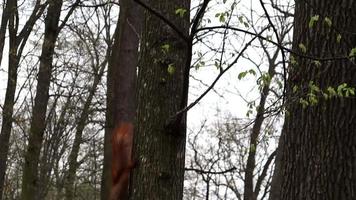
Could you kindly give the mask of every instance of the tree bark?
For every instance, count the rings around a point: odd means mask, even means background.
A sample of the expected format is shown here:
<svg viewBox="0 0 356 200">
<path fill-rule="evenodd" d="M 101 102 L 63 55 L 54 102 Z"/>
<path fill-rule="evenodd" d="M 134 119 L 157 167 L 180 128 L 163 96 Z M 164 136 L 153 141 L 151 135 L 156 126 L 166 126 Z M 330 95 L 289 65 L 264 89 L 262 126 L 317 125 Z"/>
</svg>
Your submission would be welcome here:
<svg viewBox="0 0 356 200">
<path fill-rule="evenodd" d="M 307 99 L 310 92 L 310 85 L 314 84 L 324 92 L 329 87 L 336 88 L 346 82 L 348 86 L 355 87 L 356 83 L 356 70 L 354 62 L 347 59 L 337 59 L 321 62 L 321 66 L 317 66 L 312 60 L 295 56 L 297 64 L 289 66 L 289 76 L 287 94 L 287 112 L 279 146 L 272 186 L 270 200 L 296 200 L 300 199 L 307 200 L 333 200 L 338 199 L 343 200 L 356 199 L 356 131 L 356 115 L 355 111 L 356 103 L 355 98 L 341 97 L 339 96 L 325 99 L 321 94 L 317 93 L 317 104 L 304 107 L 299 102 L 300 98 Z M 296 1 L 293 43 L 293 50 L 317 57 L 330 57 L 347 56 L 356 45 L 356 26 L 354 22 L 356 18 L 356 1 L 350 0 L 341 1 L 325 0 L 316 0 L 312 1 Z M 319 19 L 310 27 L 310 20 L 314 15 L 319 15 Z M 304 44 L 305 49 L 299 47 Z M 341 37 L 338 43 L 339 33 Z"/>
<path fill-rule="evenodd" d="M 109 198 L 111 183 L 111 144 L 110 139 L 114 124 L 114 112 L 113 114 L 114 108 L 113 96 L 114 84 L 114 68 L 112 64 L 117 57 L 111 51 L 111 54 L 108 66 L 107 80 L 107 84 L 106 105 L 107 105 L 106 112 L 105 126 L 104 145 L 104 155 L 103 168 L 101 184 L 101 200 L 106 200 Z M 119 25 L 117 25 L 113 38 L 114 40 L 113 44 L 112 49 L 118 49 L 118 42 L 114 41 L 119 40 Z"/>
<path fill-rule="evenodd" d="M 49 88 L 52 70 L 52 64 L 55 45 L 59 30 L 58 26 L 63 0 L 57 0 L 55 1 L 50 1 L 45 22 L 45 33 L 42 48 L 42 53 L 40 59 L 40 63 L 35 101 L 33 109 L 29 139 L 27 150 L 25 157 L 22 186 L 22 191 L 21 198 L 24 200 L 33 200 L 37 199 L 38 175 L 38 165 L 45 127 L 46 125 L 46 114 L 49 95 Z"/>
<path fill-rule="evenodd" d="M 185 91 L 183 87 L 185 68 L 188 63 L 188 44 L 173 29 L 156 16 L 146 10 L 142 38 L 138 77 L 138 90 L 137 94 L 138 102 L 136 125 L 133 154 L 135 159 L 137 159 L 138 165 L 133 171 L 133 175 L 131 180 L 130 199 L 172 199 L 170 200 L 182 199 L 183 195 L 184 166 L 185 162 L 186 117 L 184 113 L 184 115 L 172 131 L 172 126 L 166 126 L 168 121 L 182 108 L 182 101 L 186 106 Z M 149 6 L 158 11 L 175 25 L 187 36 L 189 31 L 189 22 L 190 0 L 178 0 L 168 1 L 156 0 L 150 2 Z M 175 14 L 177 9 L 181 9 L 186 11 L 183 16 Z"/>
<path fill-rule="evenodd" d="M 110 62 L 108 68 L 107 102 L 106 125 L 105 136 L 104 159 L 103 176 L 102 181 L 101 200 L 108 200 L 110 193 L 113 193 L 111 171 L 112 164 L 116 158 L 112 156 L 112 146 L 111 144 L 112 132 L 115 126 L 117 126 L 123 122 L 134 124 L 136 109 L 136 97 L 135 93 L 136 89 L 138 54 L 139 39 L 140 35 L 142 12 L 138 5 L 129 0 L 122 0 L 120 3 L 120 13 L 118 23 L 115 32 Z M 123 195 L 127 198 L 127 192 Z"/>
</svg>

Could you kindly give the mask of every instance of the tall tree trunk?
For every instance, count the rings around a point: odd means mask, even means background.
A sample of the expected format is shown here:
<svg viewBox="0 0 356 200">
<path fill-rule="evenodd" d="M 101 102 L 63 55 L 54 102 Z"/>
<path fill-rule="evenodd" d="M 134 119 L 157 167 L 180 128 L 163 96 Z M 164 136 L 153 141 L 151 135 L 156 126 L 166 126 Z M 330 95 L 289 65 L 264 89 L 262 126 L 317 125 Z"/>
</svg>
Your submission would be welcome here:
<svg viewBox="0 0 356 200">
<path fill-rule="evenodd" d="M 300 199 L 307 200 L 343 200 L 356 199 L 356 111 L 356 98 L 340 97 L 340 95 L 325 99 L 315 88 L 316 86 L 326 93 L 328 87 L 336 88 L 346 82 L 348 86 L 355 87 L 356 83 L 356 70 L 354 62 L 347 59 L 337 59 L 321 62 L 321 66 L 316 65 L 313 61 L 297 56 L 296 61 L 289 69 L 287 111 L 279 148 L 271 194 L 271 200 L 296 200 Z M 293 46 L 294 51 L 304 52 L 315 57 L 337 57 L 341 55 L 349 55 L 356 44 L 356 26 L 354 22 L 356 18 L 356 1 L 352 0 L 337 1 L 329 0 L 315 0 L 313 1 L 296 1 Z M 317 102 L 314 106 L 308 99 L 311 95 L 313 87 Z M 310 103 L 307 107 L 299 102 L 301 98 Z M 311 17 L 319 15 L 319 20 Z M 345 96 L 345 91 L 340 90 Z M 339 43 L 337 38 L 341 39 Z"/>
<path fill-rule="evenodd" d="M 101 196 L 101 200 L 114 199 L 127 199 L 128 189 L 127 185 L 121 185 L 122 188 L 116 188 L 111 172 L 117 170 L 113 164 L 115 162 L 122 162 L 117 155 L 112 156 L 112 139 L 114 128 L 123 123 L 129 123 L 134 124 L 134 120 L 136 111 L 136 100 L 135 96 L 136 86 L 136 78 L 138 58 L 138 51 L 142 13 L 138 5 L 129 0 L 122 0 L 120 6 L 120 12 L 118 24 L 115 31 L 114 40 L 111 56 L 108 69 L 107 104 L 104 156 L 104 162 L 102 183 Z M 120 189 L 124 191 L 121 197 L 117 197 L 116 190 Z M 117 152 L 121 154 L 126 152 Z M 128 145 L 132 146 L 132 143 Z"/>
<path fill-rule="evenodd" d="M 118 59 L 111 51 L 110 61 L 109 59 L 107 78 L 107 82 L 106 107 L 107 105 L 106 114 L 105 124 L 104 147 L 104 155 L 103 168 L 101 184 L 101 200 L 107 200 L 109 196 L 110 192 L 111 182 L 111 142 L 110 144 L 111 133 L 113 129 L 114 123 L 114 112 L 113 114 L 114 108 L 113 96 L 114 84 L 114 68 L 113 64 L 114 60 Z M 117 49 L 118 43 L 119 37 L 119 25 L 116 26 L 115 32 L 113 37 L 114 41 L 112 49 Z"/>
<path fill-rule="evenodd" d="M 104 61 L 99 67 L 98 71 L 95 74 L 94 80 L 89 92 L 89 94 L 82 110 L 81 113 L 76 130 L 75 136 L 71 151 L 68 160 L 69 164 L 65 179 L 66 199 L 70 200 L 74 199 L 74 184 L 76 176 L 76 172 L 79 166 L 79 164 L 77 160 L 80 147 L 83 141 L 83 135 L 84 129 L 87 124 L 90 112 L 90 107 L 96 91 L 97 87 L 100 82 L 104 72 L 106 65 L 106 61 Z"/>
<path fill-rule="evenodd" d="M 4 0 L 3 3 L 3 11 L 1 20 L 0 31 L 0 66 L 1 66 L 3 54 L 3 52 L 5 41 L 6 29 L 8 22 L 9 19 L 11 14 L 10 9 L 10 2 L 9 4 L 8 0 Z M 0 192 L 0 200 L 1 198 L 1 190 Z"/>
<path fill-rule="evenodd" d="M 255 177 L 254 173 L 256 165 L 256 153 L 258 146 L 258 138 L 261 132 L 262 125 L 265 118 L 264 116 L 265 112 L 265 106 L 266 102 L 270 89 L 270 82 L 267 82 L 263 87 L 261 92 L 260 103 L 259 101 L 257 112 L 253 126 L 251 131 L 249 149 L 248 154 L 248 158 L 246 163 L 246 167 L 244 183 L 244 200 L 257 200 L 260 189 L 256 187 L 256 191 L 253 183 Z M 275 73 L 276 60 L 280 50 L 276 50 L 272 57 L 269 56 L 269 64 L 268 75 L 271 79 L 274 77 Z"/>
<path fill-rule="evenodd" d="M 13 116 L 15 100 L 15 95 L 17 83 L 17 72 L 21 55 L 26 44 L 29 36 L 32 30 L 35 23 L 42 14 L 47 4 L 40 4 L 42 0 L 37 0 L 35 4 L 34 9 L 25 24 L 22 30 L 18 34 L 18 18 L 17 1 L 15 0 L 8 1 L 6 6 L 8 10 L 3 12 L 8 12 L 9 48 L 8 71 L 8 77 L 6 90 L 5 95 L 5 99 L 3 107 L 2 118 L 2 123 L 0 135 L 0 200 L 2 199 L 4 184 L 4 179 L 7 166 L 6 163 L 9 150 L 9 141 L 12 128 Z"/>
<path fill-rule="evenodd" d="M 17 71 L 19 63 L 19 58 L 17 54 L 16 55 L 18 45 L 17 44 L 17 36 L 16 38 L 17 31 L 15 23 L 15 13 L 16 13 L 15 9 L 11 9 L 9 19 L 9 48 L 8 73 L 8 77 L 5 98 L 2 115 L 2 123 L 0 137 L 0 199 L 2 199 L 5 178 L 5 174 L 7 166 L 7 157 L 9 150 L 9 142 L 12 126 L 12 120 L 15 94 L 17 82 Z M 17 5 L 15 1 L 10 1 L 8 7 L 14 7 Z"/>
<path fill-rule="evenodd" d="M 22 186 L 22 190 L 21 199 L 26 200 L 37 199 L 38 173 L 38 164 L 40 156 L 40 151 L 42 146 L 43 136 L 46 124 L 46 114 L 49 95 L 49 88 L 52 70 L 52 64 L 55 45 L 59 30 L 58 26 L 63 0 L 57 0 L 55 1 L 50 1 L 45 22 L 45 33 L 42 48 L 42 53 L 40 59 L 40 63 L 35 101 L 33 109 L 29 139 L 27 150 L 25 157 Z"/>
<path fill-rule="evenodd" d="M 138 77 L 138 94 L 137 92 L 138 103 L 133 155 L 137 159 L 138 165 L 133 171 L 133 175 L 131 180 L 130 199 L 151 199 L 164 200 L 168 199 L 175 200 L 182 199 L 183 195 L 184 166 L 185 161 L 186 118 L 185 114 L 178 123 L 172 131 L 172 126 L 166 126 L 168 121 L 174 116 L 182 106 L 182 101 L 186 106 L 186 101 L 183 87 L 185 68 L 189 60 L 188 55 L 189 48 L 186 42 L 169 26 L 150 12 L 146 10 L 142 38 Z M 170 1 L 156 0 L 150 2 L 150 7 L 158 11 L 180 29 L 182 33 L 188 36 L 189 28 L 189 22 L 190 0 L 176 0 Z M 185 10 L 183 17 L 176 14 L 177 9 Z"/>
</svg>

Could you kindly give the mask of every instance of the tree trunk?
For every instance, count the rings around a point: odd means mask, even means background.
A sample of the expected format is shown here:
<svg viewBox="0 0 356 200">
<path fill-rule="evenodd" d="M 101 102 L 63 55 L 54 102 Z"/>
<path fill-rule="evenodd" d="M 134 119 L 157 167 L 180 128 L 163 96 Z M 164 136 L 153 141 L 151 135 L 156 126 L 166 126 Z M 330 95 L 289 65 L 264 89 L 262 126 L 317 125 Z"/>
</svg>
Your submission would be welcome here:
<svg viewBox="0 0 356 200">
<path fill-rule="evenodd" d="M 11 14 L 10 9 L 10 3 L 8 3 L 8 0 L 4 0 L 3 7 L 1 22 L 0 29 L 0 66 L 1 66 L 3 54 L 4 45 L 5 43 L 6 29 L 8 22 L 9 19 Z M 1 189 L 0 191 L 0 200 L 1 198 Z"/>
<path fill-rule="evenodd" d="M 160 19 L 150 12 L 146 10 L 142 38 L 138 77 L 138 94 L 137 92 L 138 103 L 136 125 L 133 154 L 135 159 L 137 159 L 138 165 L 133 171 L 133 175 L 131 180 L 130 199 L 149 199 L 164 200 L 168 199 L 175 200 L 182 199 L 183 195 L 184 166 L 185 162 L 186 116 L 184 116 L 174 130 L 170 128 L 174 126 L 166 126 L 168 121 L 181 109 L 182 102 L 186 105 L 183 87 L 185 67 L 189 60 L 187 51 L 189 49 L 186 42 L 170 27 Z M 175 25 L 187 36 L 189 31 L 189 22 L 190 0 L 176 0 L 170 1 L 156 0 L 150 2 L 150 7 L 158 11 Z M 177 9 L 182 9 L 184 13 L 183 17 L 175 13 Z"/>
<path fill-rule="evenodd" d="M 50 1 L 45 22 L 45 32 L 41 55 L 40 59 L 40 63 L 36 93 L 32 116 L 28 147 L 25 156 L 22 187 L 22 199 L 25 200 L 37 199 L 37 188 L 39 180 L 38 179 L 38 164 L 40 156 L 40 151 L 42 146 L 43 136 L 46 124 L 46 114 L 49 95 L 49 88 L 52 70 L 52 64 L 55 45 L 59 30 L 58 26 L 63 0 L 57 0 L 55 1 Z"/>
<path fill-rule="evenodd" d="M 135 95 L 136 87 L 138 55 L 138 50 L 141 24 L 142 12 L 138 5 L 129 0 L 122 0 L 120 6 L 120 14 L 118 24 L 115 31 L 114 40 L 111 57 L 109 64 L 108 74 L 107 101 L 106 126 L 105 134 L 104 161 L 101 197 L 102 200 L 113 199 L 113 198 L 117 199 L 127 198 L 128 190 L 128 185 L 121 185 L 124 191 L 121 198 L 116 196 L 116 190 L 114 180 L 110 171 L 114 171 L 117 170 L 113 164 L 115 162 L 121 163 L 124 161 L 116 159 L 122 158 L 122 156 L 113 155 L 111 140 L 114 128 L 118 126 L 122 123 L 129 123 L 134 124 L 134 120 L 136 111 L 136 99 Z M 117 152 L 123 154 L 126 152 Z M 128 145 L 132 146 L 132 143 Z"/>
<path fill-rule="evenodd" d="M 337 59 L 326 61 L 322 61 L 320 66 L 311 60 L 296 56 L 296 62 L 289 67 L 289 75 L 287 95 L 287 111 L 278 153 L 270 200 L 296 200 L 300 199 L 307 200 L 343 200 L 356 199 L 356 115 L 355 111 L 356 105 L 355 98 L 345 97 L 345 92 L 341 91 L 344 97 L 339 94 L 331 98 L 330 93 L 326 92 L 328 87 L 333 87 L 337 91 L 338 86 L 344 83 L 354 88 L 356 84 L 356 70 L 354 62 L 347 59 Z M 327 0 L 315 0 L 313 1 L 296 1 L 294 31 L 293 50 L 317 57 L 337 57 L 349 55 L 356 42 L 356 26 L 354 22 L 356 18 L 356 1 L 350 0 L 339 1 Z M 315 105 L 309 100 L 314 91 L 317 101 Z M 315 90 L 316 86 L 330 97 L 325 98 L 319 91 Z M 300 103 L 301 97 L 308 102 L 307 106 Z M 320 15 L 318 21 L 311 18 L 316 15 Z"/>
<path fill-rule="evenodd" d="M 47 4 L 40 4 L 41 0 L 37 0 L 35 4 L 34 9 L 25 24 L 22 30 L 18 33 L 18 21 L 17 17 L 18 13 L 16 0 L 12 0 L 8 1 L 6 6 L 8 10 L 3 12 L 7 12 L 9 18 L 8 20 L 9 42 L 9 50 L 8 73 L 8 77 L 4 103 L 2 117 L 2 124 L 0 136 L 0 200 L 2 199 L 4 183 L 4 179 L 7 166 L 6 161 L 8 156 L 9 148 L 9 141 L 12 128 L 13 116 L 15 100 L 15 95 L 17 83 L 17 73 L 19 65 L 20 57 L 35 23 L 42 14 Z M 5 24 L 4 20 L 1 25 Z"/>
<path fill-rule="evenodd" d="M 111 142 L 110 144 L 111 133 L 113 129 L 114 123 L 114 104 L 113 100 L 114 100 L 113 94 L 114 86 L 114 79 L 115 75 L 114 71 L 115 69 L 112 63 L 117 59 L 117 56 L 113 56 L 115 52 L 111 51 L 110 59 L 108 65 L 107 82 L 106 107 L 107 105 L 106 114 L 105 124 L 104 147 L 104 155 L 103 168 L 101 184 L 101 200 L 107 200 L 109 196 L 110 192 L 111 182 Z M 113 38 L 114 41 L 113 44 L 112 49 L 118 49 L 118 42 L 114 42 L 120 40 L 119 39 L 119 23 L 115 30 Z"/>
<path fill-rule="evenodd" d="M 264 115 L 266 110 L 265 108 L 266 102 L 270 89 L 270 82 L 267 82 L 263 87 L 260 94 L 260 100 L 257 111 L 255 119 L 251 132 L 250 137 L 250 141 L 247 160 L 246 165 L 245 177 L 244 182 L 244 200 L 257 200 L 258 195 L 260 190 L 259 186 L 254 187 L 254 184 L 253 184 L 255 176 L 254 173 L 256 166 L 256 154 L 258 146 L 258 138 L 261 132 L 262 125 L 265 119 Z M 269 63 L 268 76 L 270 77 L 271 81 L 275 74 L 276 59 L 279 54 L 279 50 L 276 50 L 273 55 L 273 57 L 269 57 Z"/>
<path fill-rule="evenodd" d="M 5 98 L 2 115 L 2 123 L 0 137 L 0 200 L 2 199 L 5 178 L 5 174 L 7 166 L 7 157 L 9 150 L 9 141 L 12 128 L 12 120 L 15 94 L 17 82 L 17 71 L 19 63 L 19 58 L 16 53 L 18 48 L 17 41 L 17 36 L 16 38 L 17 30 L 15 24 L 15 11 L 13 8 L 10 12 L 9 21 L 9 48 L 8 73 L 7 87 L 6 89 Z M 15 1 L 10 1 L 8 6 L 13 7 L 17 5 Z"/>
<path fill-rule="evenodd" d="M 81 112 L 80 118 L 79 119 L 77 123 L 78 124 L 76 130 L 74 141 L 72 147 L 68 160 L 69 166 L 68 165 L 68 170 L 66 173 L 65 183 L 66 193 L 66 200 L 70 200 L 74 199 L 74 184 L 76 176 L 76 172 L 79 166 L 79 164 L 77 160 L 80 147 L 83 141 L 83 135 L 84 129 L 87 124 L 87 121 L 90 113 L 90 107 L 92 103 L 92 98 L 93 100 L 98 85 L 100 82 L 103 75 L 106 64 L 106 60 L 99 66 L 99 71 L 95 72 L 95 75 L 93 83 L 90 89 L 88 97 Z"/>
</svg>

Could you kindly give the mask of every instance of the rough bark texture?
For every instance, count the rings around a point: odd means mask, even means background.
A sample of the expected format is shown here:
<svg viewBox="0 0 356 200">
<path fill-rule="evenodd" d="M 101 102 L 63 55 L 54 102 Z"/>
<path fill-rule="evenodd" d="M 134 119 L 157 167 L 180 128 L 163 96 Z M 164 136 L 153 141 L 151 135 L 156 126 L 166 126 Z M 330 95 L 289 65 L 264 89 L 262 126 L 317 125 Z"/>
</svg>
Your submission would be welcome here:
<svg viewBox="0 0 356 200">
<path fill-rule="evenodd" d="M 356 71 L 355 64 L 346 59 L 323 62 L 321 66 L 317 66 L 308 59 L 297 57 L 297 64 L 290 67 L 289 72 L 287 108 L 288 112 L 286 116 L 277 157 L 277 161 L 270 199 L 275 200 L 296 200 L 300 199 L 307 200 L 343 200 L 356 199 L 356 111 L 356 98 L 336 97 L 326 100 L 319 94 L 317 105 L 303 108 L 299 101 L 301 97 L 306 98 L 311 80 L 323 91 L 329 86 L 337 88 L 340 84 L 345 83 L 352 87 L 356 87 Z M 356 18 L 356 1 L 352 0 L 335 1 L 331 0 L 314 0 L 312 1 L 296 1 L 293 47 L 295 51 L 302 51 L 297 47 L 300 43 L 304 44 L 308 54 L 320 57 L 329 57 L 349 54 L 352 48 L 356 47 L 356 26 L 354 22 Z M 308 26 L 311 16 L 320 15 L 319 19 L 312 28 Z M 333 22 L 331 28 L 325 20 L 326 16 Z M 339 44 L 336 38 L 339 33 L 342 37 Z M 301 88 L 296 92 L 291 91 L 294 86 Z"/>
<path fill-rule="evenodd" d="M 40 63 L 36 93 L 31 122 L 29 141 L 25 158 L 23 177 L 21 198 L 24 200 L 33 200 L 37 199 L 37 188 L 39 180 L 38 179 L 38 166 L 40 155 L 40 151 L 42 146 L 43 136 L 46 124 L 46 114 L 49 95 L 49 88 L 52 69 L 52 64 L 55 45 L 59 30 L 58 24 L 63 0 L 57 0 L 55 1 L 50 1 L 45 22 L 45 33 L 42 48 L 42 53 L 40 59 Z"/>
<path fill-rule="evenodd" d="M 142 33 L 141 58 L 139 63 L 138 84 L 138 103 L 136 125 L 133 154 L 138 163 L 138 167 L 133 170 L 130 192 L 130 199 L 149 199 L 164 200 L 168 199 L 175 200 L 182 199 L 185 156 L 185 138 L 186 131 L 185 116 L 177 130 L 170 130 L 165 126 L 170 117 L 175 115 L 184 100 L 183 91 L 184 68 L 187 60 L 187 44 L 170 27 L 148 11 L 145 11 L 145 20 Z M 188 35 L 189 27 L 189 20 L 190 0 L 178 0 L 168 1 L 156 0 L 154 1 L 149 1 L 149 6 L 157 10 L 165 16 L 178 27 L 179 27 L 184 34 Z M 184 9 L 187 11 L 183 17 L 175 14 L 176 9 Z M 177 133 L 175 136 L 169 133 Z"/>
</svg>

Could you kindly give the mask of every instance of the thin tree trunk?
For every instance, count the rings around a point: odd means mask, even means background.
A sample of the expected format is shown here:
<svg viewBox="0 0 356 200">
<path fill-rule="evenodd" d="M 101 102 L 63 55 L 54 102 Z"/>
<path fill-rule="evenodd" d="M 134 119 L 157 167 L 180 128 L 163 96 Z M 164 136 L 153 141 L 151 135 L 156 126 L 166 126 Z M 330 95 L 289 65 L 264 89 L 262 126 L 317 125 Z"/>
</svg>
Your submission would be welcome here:
<svg viewBox="0 0 356 200">
<path fill-rule="evenodd" d="M 17 30 L 15 24 L 15 11 L 14 9 L 10 11 L 11 15 L 9 19 L 9 48 L 8 73 L 8 77 L 5 98 L 2 115 L 2 123 L 0 137 L 0 199 L 2 199 L 5 178 L 5 174 L 7 166 L 7 157 L 9 150 L 9 142 L 12 126 L 12 120 L 15 94 L 17 82 L 17 71 L 19 62 L 19 58 L 15 52 L 17 51 L 17 36 L 16 38 Z M 10 0 L 9 7 L 16 7 L 16 2 Z"/>
<path fill-rule="evenodd" d="M 8 1 L 4 0 L 3 11 L 1 20 L 0 31 L 0 66 L 1 66 L 3 54 L 4 45 L 5 43 L 6 29 L 8 22 L 9 19 L 11 14 L 10 9 L 10 3 Z M 1 200 L 1 189 L 0 191 L 0 200 Z"/>
<path fill-rule="evenodd" d="M 83 139 L 82 141 L 84 129 L 87 124 L 88 116 L 89 118 L 90 107 L 98 85 L 103 75 L 106 64 L 105 60 L 100 66 L 99 72 L 96 72 L 96 74 L 87 99 L 81 112 L 80 118 L 79 119 L 77 123 L 78 124 L 76 130 L 75 136 L 71 151 L 68 159 L 69 167 L 68 172 L 67 170 L 65 180 L 66 200 L 70 200 L 74 199 L 74 184 L 76 176 L 76 172 L 79 166 L 79 164 L 77 160 L 80 147 L 81 143 L 82 145 Z"/>
<path fill-rule="evenodd" d="M 115 68 L 113 64 L 118 57 L 117 54 L 117 50 L 119 47 L 119 43 L 114 41 L 119 41 L 119 24 L 118 22 L 113 38 L 114 42 L 111 48 L 116 50 L 114 51 L 110 51 L 110 57 L 108 65 L 107 82 L 107 91 L 106 98 L 107 96 L 106 103 L 107 107 L 106 112 L 105 126 L 104 145 L 104 155 L 103 168 L 101 184 L 101 200 L 107 200 L 109 197 L 111 185 L 111 145 L 111 135 L 114 125 L 114 102 L 113 91 L 115 87 L 114 84 L 115 73 Z"/>
<path fill-rule="evenodd" d="M 184 75 L 189 72 L 185 71 L 186 66 L 189 61 L 188 54 L 189 48 L 187 44 L 172 28 L 150 12 L 146 10 L 142 38 L 138 77 L 138 104 L 133 154 L 139 165 L 133 171 L 133 175 L 131 180 L 130 199 L 134 199 L 179 200 L 183 198 L 183 189 L 185 154 L 186 124 L 186 115 L 179 116 L 174 126 L 166 126 L 168 121 L 186 104 L 184 85 Z M 158 11 L 179 28 L 182 33 L 188 36 L 189 32 L 189 22 L 190 0 L 179 0 L 167 1 L 157 0 L 155 1 L 150 1 L 149 7 Z M 177 9 L 185 10 L 183 17 L 175 14 Z"/>
<path fill-rule="evenodd" d="M 250 137 L 250 142 L 248 154 L 248 158 L 246 163 L 246 167 L 244 183 L 244 200 L 257 200 L 258 193 L 255 192 L 253 183 L 254 179 L 254 173 L 256 162 L 256 153 L 258 146 L 258 138 L 260 134 L 263 122 L 265 118 L 264 116 L 265 110 L 265 106 L 267 98 L 269 93 L 270 87 L 270 81 L 264 85 L 261 93 L 261 97 L 254 123 L 252 129 Z M 270 63 L 268 71 L 268 74 L 271 79 L 275 76 L 275 61 L 278 55 L 278 50 L 274 55 L 274 57 L 270 59 Z"/>
<path fill-rule="evenodd" d="M 316 86 L 326 94 L 330 94 L 326 88 L 332 87 L 336 89 L 345 82 L 348 86 L 355 87 L 356 83 L 356 70 L 354 62 L 347 59 L 338 59 L 322 62 L 320 67 L 307 58 L 296 57 L 297 64 L 290 66 L 288 86 L 287 112 L 279 146 L 275 171 L 270 200 L 296 200 L 300 199 L 307 200 L 343 200 L 356 199 L 356 111 L 356 98 L 343 97 L 339 95 L 325 99 L 321 94 L 316 91 L 317 104 L 304 106 L 299 102 L 301 98 L 308 100 L 312 89 Z M 356 44 L 356 26 L 354 22 L 356 18 L 356 1 L 350 0 L 341 1 L 325 0 L 316 0 L 312 1 L 296 1 L 293 49 L 302 53 L 305 49 L 307 54 L 317 57 L 337 57 L 341 55 L 348 56 Z M 310 28 L 310 21 L 314 15 L 319 15 L 319 20 Z M 338 43 L 339 33 L 342 38 Z M 306 48 L 300 48 L 302 43 Z"/>
<path fill-rule="evenodd" d="M 10 9 L 5 12 L 9 12 L 8 26 L 9 34 L 9 46 L 8 77 L 2 116 L 2 124 L 0 136 L 0 199 L 2 199 L 4 184 L 4 179 L 7 166 L 6 163 L 8 155 L 9 149 L 9 141 L 12 128 L 12 124 L 13 120 L 12 118 L 14 110 L 16 86 L 17 86 L 17 72 L 21 55 L 26 43 L 35 23 L 42 14 L 47 4 L 40 4 L 40 0 L 37 0 L 31 15 L 18 35 L 18 20 L 17 0 L 12 0 L 8 2 L 8 9 Z"/>
<path fill-rule="evenodd" d="M 122 161 L 117 159 L 129 157 L 130 155 L 114 157 L 118 155 L 111 156 L 112 152 L 111 140 L 113 128 L 118 127 L 123 123 L 129 123 L 134 124 L 134 120 L 136 111 L 136 100 L 135 96 L 136 86 L 136 78 L 138 58 L 138 50 L 142 15 L 139 6 L 129 0 L 122 0 L 120 6 L 120 14 L 117 28 L 116 28 L 112 50 L 111 59 L 109 63 L 107 101 L 107 108 L 106 123 L 107 127 L 105 135 L 105 144 L 104 171 L 103 173 L 101 199 L 106 200 L 109 198 L 113 199 L 122 198 L 126 199 L 128 192 L 128 185 L 113 183 L 114 180 L 111 176 L 110 171 L 115 171 L 119 169 L 110 169 L 117 167 L 111 163 L 123 163 Z M 130 153 L 132 152 L 117 152 L 120 154 Z M 122 191 L 122 194 L 117 194 L 117 191 Z M 131 147 L 132 143 L 127 144 Z M 121 195 L 119 197 L 115 195 Z"/>
<path fill-rule="evenodd" d="M 28 147 L 25 157 L 22 186 L 22 192 L 21 199 L 26 200 L 37 199 L 38 175 L 38 165 L 45 127 L 46 125 L 46 114 L 49 95 L 49 88 L 52 70 L 52 66 L 54 50 L 57 37 L 58 37 L 59 29 L 58 25 L 63 1 L 61 0 L 57 0 L 55 1 L 50 1 L 45 22 L 45 31 L 44 40 L 42 48 L 42 53 L 40 59 L 40 63 L 35 101 L 32 115 L 31 124 Z"/>
</svg>

